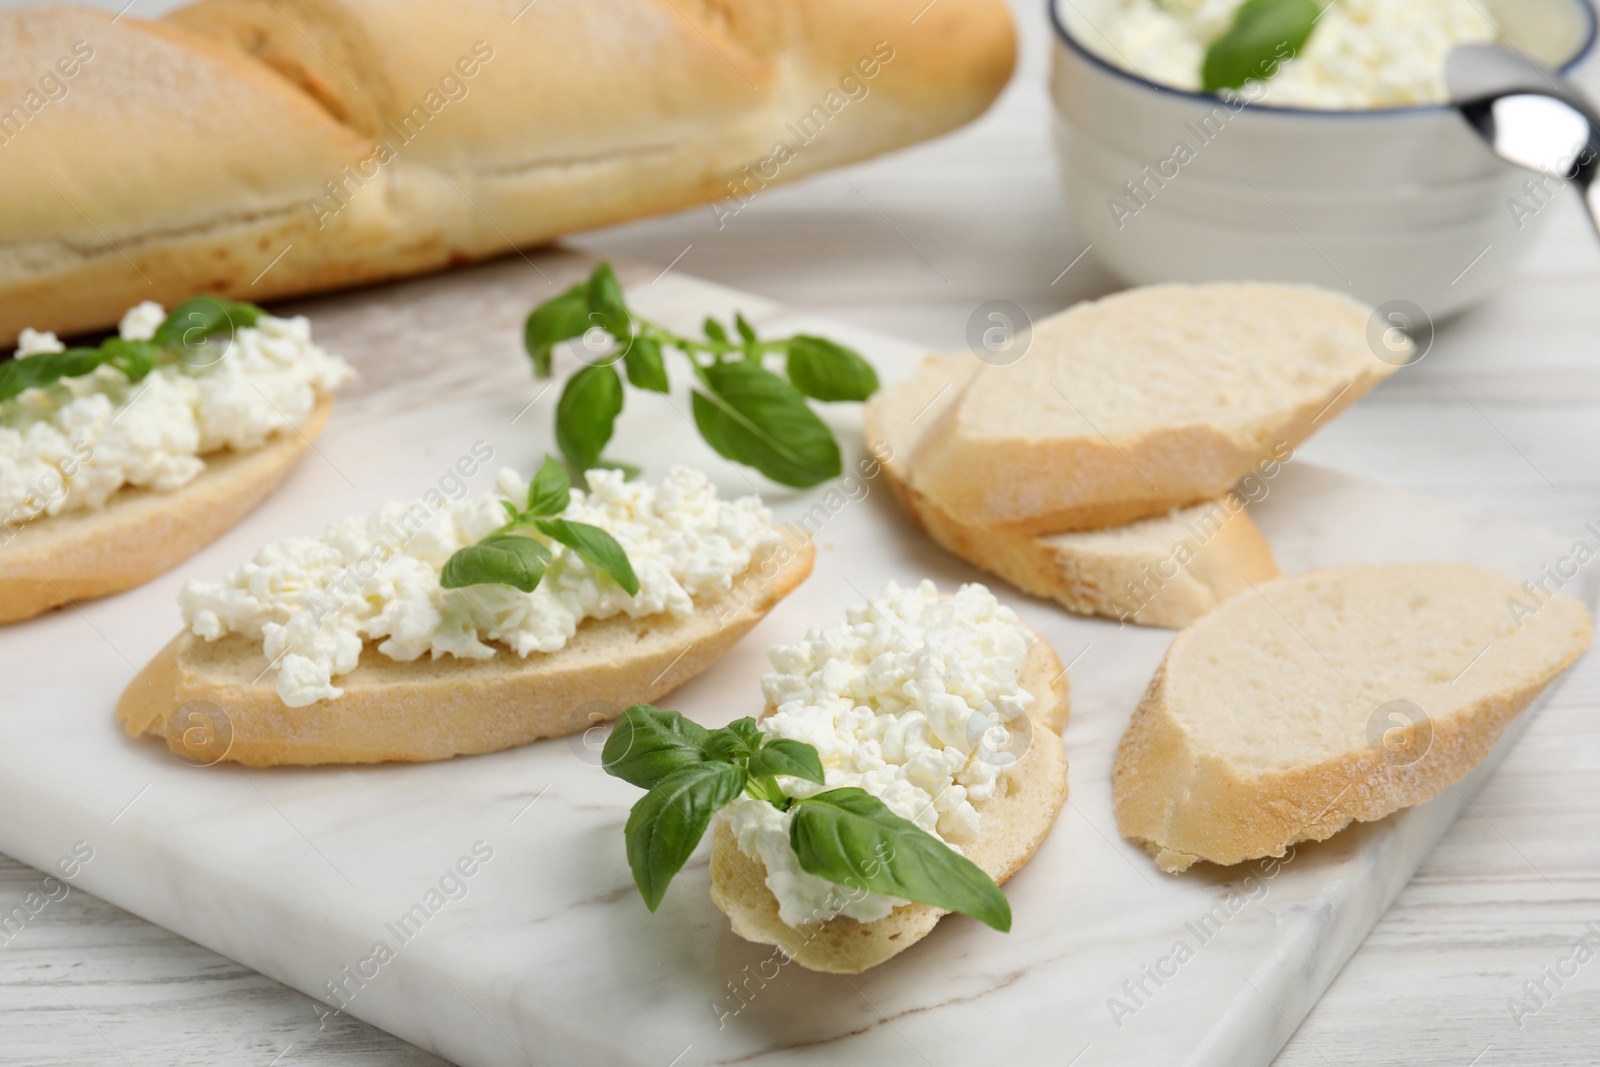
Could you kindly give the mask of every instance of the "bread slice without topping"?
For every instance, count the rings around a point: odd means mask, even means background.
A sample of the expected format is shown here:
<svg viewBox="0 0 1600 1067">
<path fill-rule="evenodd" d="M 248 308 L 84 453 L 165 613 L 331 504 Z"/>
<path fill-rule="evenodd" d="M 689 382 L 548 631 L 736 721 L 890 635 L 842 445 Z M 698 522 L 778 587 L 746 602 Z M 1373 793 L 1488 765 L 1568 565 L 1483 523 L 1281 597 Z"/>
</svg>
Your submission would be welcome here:
<svg viewBox="0 0 1600 1067">
<path fill-rule="evenodd" d="M 832 973 L 856 974 L 885 961 L 925 937 L 947 912 L 931 906 L 913 903 L 896 908 L 883 919 L 866 924 L 845 916 L 797 928 L 781 922 L 778 901 L 767 887 L 765 863 L 742 852 L 724 820 L 716 820 L 710 861 L 712 901 L 731 919 L 733 932 L 749 941 L 773 945 L 809 969 Z M 1060 738 L 1068 713 L 1068 676 L 1053 650 L 1041 639 L 1030 651 L 1019 680 L 1019 685 L 1037 698 L 1029 713 L 1032 735 L 1027 750 L 989 800 L 974 804 L 981 816 L 979 838 L 961 848 L 964 855 L 999 883 L 1005 882 L 1029 861 L 1055 824 L 1067 798 L 1067 765 Z"/>
<path fill-rule="evenodd" d="M 1176 636 L 1121 742 L 1114 769 L 1114 801 L 1122 835 L 1147 845 L 1162 869 L 1175 874 L 1201 859 L 1224 865 L 1283 853 L 1295 842 L 1323 840 L 1354 821 L 1371 821 L 1432 798 L 1467 774 L 1494 746 L 1506 725 L 1589 646 L 1590 612 L 1569 595 L 1530 594 L 1510 576 L 1463 563 L 1348 565 L 1276 581 L 1241 595 Z"/>
<path fill-rule="evenodd" d="M 732 591 L 713 601 L 698 602 L 692 616 L 617 617 L 582 622 L 570 643 L 558 652 L 521 657 L 504 648 L 487 661 L 455 657 L 399 663 L 366 646 L 356 669 L 335 679 L 344 695 L 302 707 L 286 707 L 273 687 L 261 641 L 233 634 L 210 643 L 186 630 L 174 639 L 126 689 L 116 710 L 129 734 L 161 737 L 179 755 L 209 763 L 224 760 L 255 766 L 433 760 L 494 751 L 584 730 L 636 703 L 652 702 L 706 669 L 811 573 L 815 546 L 807 541 L 779 544 L 734 579 Z M 202 753 L 186 735 L 184 710 L 197 710 L 206 732 Z"/>
<path fill-rule="evenodd" d="M 867 443 L 880 458 L 887 482 L 903 507 L 939 546 L 1031 594 L 1051 598 L 1076 613 L 1114 617 L 1144 625 L 1181 628 L 1247 587 L 1279 576 L 1271 549 L 1235 494 L 1111 529 L 1041 536 L 961 524 L 912 487 L 909 464 L 923 434 L 954 404 L 979 367 L 974 359 L 955 356 L 926 357 L 913 377 L 877 392 L 864 411 Z"/>
<path fill-rule="evenodd" d="M 9 540 L 0 541 L 0 623 L 24 620 L 61 605 L 127 590 L 149 581 L 187 559 L 237 523 L 283 480 L 321 431 L 332 411 L 332 397 L 320 395 L 306 424 L 275 436 L 259 448 L 243 452 L 225 450 L 204 456 L 205 468 L 192 482 L 170 493 L 127 487 L 112 495 L 103 508 L 35 519 L 19 526 Z"/>
<path fill-rule="evenodd" d="M 1220 496 L 1259 463 L 1296 445 L 1397 368 L 1374 355 L 1366 339 L 1371 310 L 1343 295 L 1305 286 L 1252 283 L 1147 286 L 1081 305 L 1036 324 L 1025 356 L 1008 366 L 985 366 L 922 438 L 910 462 L 912 486 L 960 524 L 1032 534 L 1057 533 L 1119 525 Z"/>
</svg>

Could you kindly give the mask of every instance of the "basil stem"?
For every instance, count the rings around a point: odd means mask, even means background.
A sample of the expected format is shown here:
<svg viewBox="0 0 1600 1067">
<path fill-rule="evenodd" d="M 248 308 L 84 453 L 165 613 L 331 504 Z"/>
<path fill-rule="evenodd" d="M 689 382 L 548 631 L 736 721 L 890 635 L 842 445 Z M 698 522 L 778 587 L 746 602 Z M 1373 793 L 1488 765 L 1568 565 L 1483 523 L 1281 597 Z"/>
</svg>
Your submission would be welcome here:
<svg viewBox="0 0 1600 1067">
<path fill-rule="evenodd" d="M 573 470 L 617 465 L 602 459 L 623 406 L 623 383 L 613 364 L 621 361 L 629 386 L 664 394 L 671 388 L 663 351 L 671 347 L 686 356 L 704 389 L 693 392 L 694 421 L 702 437 L 723 457 L 754 468 L 781 484 L 804 489 L 838 475 L 842 468 L 834 434 L 807 404 L 807 398 L 824 402 L 865 400 L 878 389 L 878 377 L 870 364 L 852 349 L 825 339 L 806 335 L 763 341 L 742 314 L 734 314 L 732 331 L 712 316 L 704 320 L 701 338 L 680 335 L 631 312 L 610 264 L 601 262 L 588 279 L 533 309 L 524 324 L 524 344 L 538 378 L 551 375 L 553 347 L 598 326 L 611 336 L 619 350 L 610 363 L 586 366 L 567 381 L 556 409 L 556 442 Z M 764 366 L 766 356 L 782 357 L 781 372 Z"/>
</svg>

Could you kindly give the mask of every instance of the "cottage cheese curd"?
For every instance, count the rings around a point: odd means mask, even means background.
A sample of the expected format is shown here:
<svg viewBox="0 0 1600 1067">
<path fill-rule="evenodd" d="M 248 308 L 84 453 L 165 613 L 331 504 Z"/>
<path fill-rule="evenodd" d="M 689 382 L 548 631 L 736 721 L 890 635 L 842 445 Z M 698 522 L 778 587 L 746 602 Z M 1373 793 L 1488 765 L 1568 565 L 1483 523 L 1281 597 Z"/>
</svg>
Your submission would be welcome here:
<svg viewBox="0 0 1600 1067">
<path fill-rule="evenodd" d="M 254 327 L 239 330 L 232 340 L 218 336 L 180 361 L 160 365 L 136 384 L 111 366 L 23 393 L 0 404 L 0 520 L 10 530 L 36 517 L 99 508 L 124 485 L 169 492 L 188 484 L 204 469 L 203 455 L 226 448 L 245 450 L 260 447 L 269 437 L 306 421 L 320 391 L 330 391 L 352 376 L 349 366 L 311 342 L 309 320 L 263 316 Z M 149 340 L 166 316 L 160 305 L 147 301 L 128 311 L 118 333 L 128 340 Z M 52 333 L 23 330 L 17 356 L 61 351 L 64 347 Z"/>
<path fill-rule="evenodd" d="M 1367 109 L 1446 102 L 1450 96 L 1444 78 L 1446 55 L 1459 44 L 1494 42 L 1500 34 L 1475 0 L 1318 0 L 1328 5 L 1299 55 L 1282 63 L 1269 81 L 1245 86 L 1244 97 L 1271 105 L 1323 109 Z M 1190 91 L 1200 91 L 1202 63 L 1210 44 L 1226 32 L 1243 0 L 1119 0 L 1108 17 L 1100 18 L 1080 40 L 1105 60 L 1154 82 Z"/>
<path fill-rule="evenodd" d="M 454 551 L 478 542 L 507 521 L 502 501 L 525 502 L 529 482 L 507 469 L 496 478 L 497 494 L 451 502 L 436 492 L 418 503 L 388 503 L 371 514 L 334 522 L 318 537 L 275 540 L 219 582 L 190 581 L 179 598 L 187 625 L 208 641 L 232 632 L 263 641 L 264 654 L 274 664 L 276 691 L 287 706 L 298 707 L 343 695 L 332 679 L 355 668 L 366 641 L 378 642 L 377 651 L 399 662 L 446 655 L 485 660 L 503 643 L 522 657 L 561 650 L 584 620 L 616 616 L 689 616 L 696 600 L 725 594 L 763 549 L 781 540 L 768 511 L 755 496 L 724 502 L 702 472 L 675 467 L 657 487 L 626 481 L 619 471 L 588 471 L 586 492 L 576 489 L 562 517 L 608 530 L 625 550 L 640 584 L 633 597 L 562 544 L 547 542 L 553 557 L 544 578 L 531 594 L 500 584 L 445 590 L 439 574 Z"/>
<path fill-rule="evenodd" d="M 762 678 L 763 692 L 774 711 L 758 723 L 764 734 L 806 742 L 817 749 L 825 770 L 825 786 L 787 777 L 779 780 L 787 796 L 806 797 L 827 789 L 854 786 L 875 795 L 892 810 L 956 848 L 978 836 L 981 818 L 973 803 L 988 799 L 1021 755 L 1030 736 L 1025 717 L 1035 698 L 1017 683 L 1035 636 L 982 585 L 966 585 L 951 596 L 939 596 L 932 582 L 906 589 L 892 582 L 870 604 L 848 610 L 845 624 L 812 630 L 799 645 L 774 647 L 768 655 L 777 671 Z M 762 860 L 783 921 L 793 927 L 842 914 L 866 923 L 881 919 L 903 900 L 835 884 L 802 870 L 789 842 L 790 813 L 744 794 L 722 811 L 743 853 Z"/>
</svg>

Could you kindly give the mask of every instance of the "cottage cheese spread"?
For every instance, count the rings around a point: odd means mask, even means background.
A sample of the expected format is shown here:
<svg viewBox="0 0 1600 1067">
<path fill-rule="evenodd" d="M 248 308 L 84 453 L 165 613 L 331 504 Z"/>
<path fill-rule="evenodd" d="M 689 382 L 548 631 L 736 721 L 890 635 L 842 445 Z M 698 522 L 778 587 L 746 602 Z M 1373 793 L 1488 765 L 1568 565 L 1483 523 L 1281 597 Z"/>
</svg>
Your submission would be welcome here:
<svg viewBox="0 0 1600 1067">
<path fill-rule="evenodd" d="M 1251 100 L 1277 106 L 1325 109 L 1367 109 L 1447 102 L 1450 96 L 1444 79 L 1446 55 L 1459 44 L 1493 42 L 1499 37 L 1497 28 L 1474 0 L 1319 0 L 1328 5 L 1297 58 L 1283 62 L 1268 82 L 1247 86 L 1242 94 Z M 1191 91 L 1200 91 L 1202 63 L 1210 44 L 1226 32 L 1243 0 L 1117 0 L 1110 15 L 1098 19 L 1080 39 L 1103 59 L 1157 83 Z"/>
<path fill-rule="evenodd" d="M 234 338 L 216 337 L 182 361 L 162 364 L 136 384 L 112 367 L 24 392 L 0 404 L 0 519 L 10 529 L 39 516 L 99 508 L 124 485 L 169 492 L 188 484 L 204 469 L 203 455 L 226 448 L 245 450 L 260 447 L 270 436 L 303 423 L 311 413 L 318 391 L 330 391 L 352 375 L 348 365 L 311 342 L 308 319 L 262 316 L 255 327 L 240 329 Z M 130 310 L 120 323 L 119 334 L 129 340 L 149 340 L 166 316 L 161 306 L 147 301 Z M 53 334 L 24 329 L 17 356 L 64 350 Z"/>
<path fill-rule="evenodd" d="M 956 848 L 978 836 L 981 818 L 973 803 L 988 799 L 1019 757 L 1029 735 L 1019 726 L 1035 698 L 1017 684 L 1034 635 L 982 585 L 965 585 L 952 596 L 939 596 L 931 581 L 909 589 L 890 582 L 876 600 L 848 611 L 845 624 L 812 630 L 800 645 L 774 647 L 769 654 L 776 671 L 763 677 L 763 693 L 774 711 L 758 723 L 765 735 L 804 741 L 817 749 L 825 770 L 825 786 L 786 777 L 778 780 L 788 796 L 801 797 L 849 785 L 875 795 L 894 811 Z M 793 927 L 842 914 L 866 923 L 881 919 L 904 900 L 837 885 L 801 869 L 789 841 L 791 814 L 745 794 L 722 811 L 743 853 L 762 860 L 783 921 Z"/>
<path fill-rule="evenodd" d="M 343 695 L 332 679 L 355 668 L 366 640 L 395 661 L 413 661 L 423 655 L 492 658 L 497 641 L 524 657 L 561 650 L 585 619 L 693 614 L 696 600 L 723 595 L 763 548 L 780 541 L 769 512 L 755 496 L 722 502 L 703 473 L 674 467 L 658 487 L 627 482 L 619 471 L 588 471 L 586 492 L 575 489 L 563 518 L 600 527 L 611 533 L 627 554 L 640 585 L 634 597 L 559 542 L 547 542 L 553 557 L 544 578 L 531 594 L 500 584 L 445 590 L 439 574 L 454 551 L 478 542 L 506 522 L 502 500 L 523 504 L 529 483 L 512 470 L 499 473 L 495 495 L 451 501 L 436 493 L 416 503 L 388 503 L 373 513 L 332 523 L 320 537 L 275 540 L 219 582 L 189 581 L 179 600 L 192 632 L 211 641 L 233 632 L 261 640 L 276 673 L 275 688 L 285 704 L 294 708 Z"/>
</svg>

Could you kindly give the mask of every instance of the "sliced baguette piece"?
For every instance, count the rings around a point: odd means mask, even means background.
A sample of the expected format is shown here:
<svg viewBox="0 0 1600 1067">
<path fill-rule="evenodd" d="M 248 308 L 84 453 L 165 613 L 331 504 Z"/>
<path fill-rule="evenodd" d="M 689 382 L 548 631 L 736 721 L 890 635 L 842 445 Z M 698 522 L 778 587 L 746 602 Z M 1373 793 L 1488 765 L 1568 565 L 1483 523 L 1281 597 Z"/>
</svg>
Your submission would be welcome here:
<svg viewBox="0 0 1600 1067">
<path fill-rule="evenodd" d="M 1119 745 L 1113 780 L 1116 813 L 1122 835 L 1147 846 L 1163 870 L 1176 874 L 1201 859 L 1224 865 L 1283 853 L 1295 842 L 1324 840 L 1354 821 L 1372 821 L 1432 798 L 1466 775 L 1493 748 L 1506 725 L 1589 646 L 1591 615 L 1582 603 L 1561 593 L 1532 596 L 1516 578 L 1465 563 L 1346 565 L 1273 582 L 1238 597 L 1177 635 Z"/>
<path fill-rule="evenodd" d="M 1270 547 L 1235 494 L 1111 529 L 1041 536 L 962 525 L 911 486 L 909 462 L 924 432 L 956 401 L 981 364 L 967 356 L 929 356 L 911 378 L 877 392 L 863 411 L 868 446 L 880 459 L 887 483 L 904 509 L 935 542 L 953 554 L 1031 594 L 1052 599 L 1075 613 L 1116 618 L 1147 626 L 1182 628 L 1249 586 L 1280 575 Z"/>
<path fill-rule="evenodd" d="M 744 854 L 723 819 L 716 820 L 710 862 L 712 902 L 731 919 L 733 933 L 749 941 L 773 945 L 810 970 L 832 973 L 856 974 L 885 961 L 925 937 L 947 912 L 929 905 L 911 904 L 899 907 L 883 919 L 867 924 L 845 916 L 796 929 L 780 920 L 778 901 L 767 887 L 764 862 Z M 1042 639 L 1030 650 L 1018 684 L 1037 698 L 1029 713 L 1033 734 L 1029 747 L 991 799 L 974 805 L 981 816 L 979 839 L 962 847 L 965 855 L 1001 885 L 1026 864 L 1052 829 L 1067 799 L 1067 765 L 1060 737 L 1068 715 L 1068 678 L 1055 652 Z"/>
<path fill-rule="evenodd" d="M 204 456 L 205 468 L 192 482 L 170 493 L 127 487 L 112 495 L 103 508 L 35 519 L 17 527 L 8 540 L 0 539 L 0 623 L 20 621 L 65 604 L 120 592 L 140 585 L 175 567 L 235 525 L 279 484 L 320 433 L 332 412 L 332 398 L 321 394 L 305 424 L 290 432 L 278 433 L 259 448 L 243 452 L 225 450 Z"/>
<path fill-rule="evenodd" d="M 298 708 L 285 706 L 274 689 L 260 641 L 233 634 L 210 643 L 186 630 L 170 642 L 125 690 L 116 711 L 128 734 L 161 736 L 179 756 L 260 766 L 436 760 L 495 751 L 584 730 L 636 703 L 652 702 L 706 669 L 811 573 L 815 545 L 798 539 L 779 543 L 735 579 L 729 594 L 697 606 L 689 618 L 620 616 L 581 623 L 573 640 L 558 652 L 522 658 L 505 649 L 486 661 L 455 658 L 399 662 L 382 655 L 369 642 L 355 670 L 337 677 L 343 696 Z M 213 731 L 203 753 L 190 751 L 179 709 L 198 710 Z M 210 749 L 226 743 L 224 755 Z"/>
<path fill-rule="evenodd" d="M 1307 286 L 1252 283 L 1142 287 L 1075 307 L 1035 325 L 1025 356 L 1008 366 L 985 366 L 925 435 L 911 460 L 912 486 L 963 525 L 1004 528 L 1035 535 L 1115 526 L 1220 496 L 1262 461 L 1279 458 L 1398 368 L 1374 355 L 1366 337 L 1371 309 L 1345 296 Z"/>
</svg>

